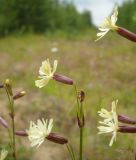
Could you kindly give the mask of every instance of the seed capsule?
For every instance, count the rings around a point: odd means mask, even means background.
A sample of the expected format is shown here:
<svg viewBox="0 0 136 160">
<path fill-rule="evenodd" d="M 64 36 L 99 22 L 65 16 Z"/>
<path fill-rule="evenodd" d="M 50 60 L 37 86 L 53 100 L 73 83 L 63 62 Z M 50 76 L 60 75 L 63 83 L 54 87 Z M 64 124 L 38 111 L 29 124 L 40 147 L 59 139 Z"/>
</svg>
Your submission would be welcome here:
<svg viewBox="0 0 136 160">
<path fill-rule="evenodd" d="M 124 28 L 120 27 L 117 28 L 117 33 L 126 38 L 134 42 L 136 42 L 136 34 L 133 33 L 129 31 Z"/>
<path fill-rule="evenodd" d="M 68 143 L 68 140 L 65 138 L 55 133 L 50 133 L 46 138 L 51 141 L 59 144 L 64 144 Z"/>
<path fill-rule="evenodd" d="M 132 126 L 120 126 L 118 132 L 127 133 L 136 133 L 136 127 Z"/>
<path fill-rule="evenodd" d="M 124 115 L 118 115 L 118 120 L 123 123 L 130 124 L 136 124 L 136 120 L 133 119 Z"/>
<path fill-rule="evenodd" d="M 58 74 L 54 74 L 53 79 L 59 82 L 70 85 L 73 85 L 74 81 L 73 83 L 73 80 L 63 75 Z"/>
</svg>

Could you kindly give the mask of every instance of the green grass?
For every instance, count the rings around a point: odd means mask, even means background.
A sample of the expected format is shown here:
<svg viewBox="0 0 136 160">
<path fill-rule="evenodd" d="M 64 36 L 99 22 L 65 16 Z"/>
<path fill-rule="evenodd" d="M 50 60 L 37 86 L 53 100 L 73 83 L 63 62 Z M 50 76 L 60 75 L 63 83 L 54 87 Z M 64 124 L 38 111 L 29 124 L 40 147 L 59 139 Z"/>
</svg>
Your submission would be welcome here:
<svg viewBox="0 0 136 160">
<path fill-rule="evenodd" d="M 57 58 L 59 62 L 57 72 L 65 75 L 73 79 L 77 84 L 78 88 L 85 91 L 86 95 L 84 106 L 86 117 L 86 128 L 85 132 L 84 155 L 86 159 L 93 160 L 102 160 L 115 159 L 119 160 L 123 159 L 125 160 L 132 159 L 131 149 L 134 148 L 136 140 L 133 135 L 117 134 L 117 142 L 109 149 L 108 144 L 111 136 L 102 135 L 98 136 L 97 133 L 97 125 L 98 117 L 97 112 L 101 107 L 110 108 L 112 101 L 118 99 L 119 101 L 117 109 L 119 113 L 126 114 L 135 118 L 136 92 L 136 45 L 121 37 L 120 37 L 115 33 L 111 33 L 96 43 L 94 42 L 95 38 L 95 32 L 90 32 L 82 36 L 72 36 L 68 37 L 55 35 L 35 35 L 13 36 L 1 39 L 0 40 L 0 81 L 3 82 L 6 78 L 10 78 L 13 82 L 14 92 L 22 89 L 26 90 L 27 94 L 26 96 L 16 102 L 16 124 L 18 129 L 23 129 L 28 128 L 30 120 L 35 120 L 40 117 L 48 118 L 52 117 L 54 118 L 55 126 L 54 130 L 70 138 L 77 152 L 78 137 L 79 135 L 75 117 L 75 111 L 76 101 L 73 87 L 52 81 L 43 89 L 39 89 L 34 86 L 34 80 L 37 80 L 38 71 L 42 61 L 48 58 L 52 61 Z M 43 148 L 35 153 L 33 159 L 39 156 L 39 160 L 44 158 L 39 154 L 48 155 L 46 159 L 50 159 L 47 148 L 52 147 L 54 151 L 55 157 L 62 156 L 54 159 L 65 159 L 67 156 L 67 152 L 65 148 L 48 142 L 42 146 L 46 147 L 43 154 Z M 6 106 L 6 98 L 3 91 L 0 91 L 0 101 L 1 99 L 0 108 L 4 116 L 7 117 Z M 55 53 L 50 52 L 52 47 L 58 47 L 59 51 Z M 26 139 L 25 142 L 18 142 L 22 144 L 22 143 L 29 148 L 30 147 Z M 126 157 L 122 152 L 126 149 Z M 62 154 L 63 151 L 66 154 Z"/>
</svg>

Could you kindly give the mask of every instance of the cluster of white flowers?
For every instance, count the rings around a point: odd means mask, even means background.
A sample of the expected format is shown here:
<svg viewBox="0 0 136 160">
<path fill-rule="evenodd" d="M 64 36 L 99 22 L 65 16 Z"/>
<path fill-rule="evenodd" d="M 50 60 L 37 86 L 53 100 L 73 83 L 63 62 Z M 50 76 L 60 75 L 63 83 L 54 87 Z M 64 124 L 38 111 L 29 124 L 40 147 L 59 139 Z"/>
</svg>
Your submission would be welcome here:
<svg viewBox="0 0 136 160">
<path fill-rule="evenodd" d="M 38 148 L 44 141 L 44 140 L 50 133 L 52 129 L 53 125 L 53 119 L 50 119 L 48 124 L 48 120 L 44 121 L 44 119 L 40 120 L 37 120 L 37 124 L 33 123 L 35 122 L 30 122 L 30 126 L 29 130 L 25 131 L 28 133 L 28 137 L 31 143 L 31 146 L 34 147 Z M 105 109 L 102 108 L 101 111 L 98 111 L 99 116 L 101 116 L 104 120 L 98 122 L 103 125 L 98 127 L 99 131 L 99 134 L 106 133 L 112 133 L 112 137 L 109 145 L 111 146 L 112 145 L 114 140 L 116 140 L 116 136 L 118 129 L 118 119 L 116 111 L 117 101 L 115 103 L 113 100 L 112 105 L 112 109 L 110 112 Z M 39 70 L 39 80 L 37 80 L 35 81 L 35 85 L 40 88 L 46 86 L 50 79 L 52 79 L 57 68 L 58 61 L 56 59 L 52 68 L 49 61 L 49 59 L 48 59 L 44 61 L 43 61 L 41 66 Z M 115 7 L 113 13 L 110 17 L 105 18 L 105 19 L 101 26 L 98 28 L 100 31 L 97 35 L 98 39 L 96 41 L 103 37 L 105 35 L 111 30 L 113 30 L 117 29 L 116 23 L 118 14 L 118 10 L 117 7 Z M 52 52 L 56 52 L 57 50 L 56 48 L 52 48 Z"/>
<path fill-rule="evenodd" d="M 101 32 L 97 33 L 97 35 L 98 39 L 96 39 L 96 41 L 102 38 L 104 36 L 111 30 L 116 30 L 118 27 L 116 25 L 118 13 L 118 9 L 116 6 L 113 11 L 113 15 L 112 13 L 111 17 L 106 17 L 103 22 L 101 26 L 98 28 L 100 31 Z"/>
<path fill-rule="evenodd" d="M 41 66 L 39 70 L 39 76 L 40 80 L 36 80 L 35 83 L 36 86 L 40 88 L 44 87 L 48 83 L 50 79 L 52 79 L 55 72 L 56 72 L 58 62 L 56 59 L 54 62 L 53 69 L 50 64 L 49 59 L 48 59 L 44 61 L 43 61 Z"/>
<path fill-rule="evenodd" d="M 99 133 L 98 134 L 108 133 L 112 133 L 112 137 L 110 141 L 109 146 L 112 146 L 114 140 L 116 140 L 116 136 L 118 129 L 118 116 L 116 112 L 116 110 L 117 102 L 119 101 L 115 100 L 117 101 L 113 101 L 112 104 L 112 110 L 110 112 L 105 109 L 102 108 L 101 111 L 98 111 L 99 116 L 103 118 L 103 121 L 99 121 L 100 124 L 102 124 L 102 126 L 96 127 L 99 129 Z"/>
</svg>

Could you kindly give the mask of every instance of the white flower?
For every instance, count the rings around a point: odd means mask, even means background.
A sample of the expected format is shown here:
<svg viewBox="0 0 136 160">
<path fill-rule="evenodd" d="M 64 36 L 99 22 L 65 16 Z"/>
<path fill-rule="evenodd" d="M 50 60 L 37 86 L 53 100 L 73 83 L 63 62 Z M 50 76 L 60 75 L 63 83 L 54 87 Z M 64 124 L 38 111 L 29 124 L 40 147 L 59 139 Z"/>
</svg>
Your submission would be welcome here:
<svg viewBox="0 0 136 160">
<path fill-rule="evenodd" d="M 52 49 L 51 47 L 51 52 L 54 53 L 58 52 L 58 48 L 57 47 L 53 47 Z"/>
<path fill-rule="evenodd" d="M 116 135 L 119 127 L 118 126 L 118 116 L 116 112 L 116 108 L 117 104 L 118 101 L 113 101 L 112 104 L 112 110 L 110 112 L 105 109 L 100 109 L 102 110 L 97 113 L 103 118 L 105 119 L 103 121 L 99 121 L 100 124 L 102 124 L 102 126 L 96 127 L 99 129 L 99 133 L 98 134 L 108 133 L 112 133 L 112 137 L 110 141 L 109 146 L 112 146 L 114 140 L 115 142 L 116 138 Z"/>
<path fill-rule="evenodd" d="M 111 17 L 106 17 L 103 22 L 101 26 L 98 28 L 100 31 L 101 32 L 97 33 L 97 35 L 98 39 L 94 40 L 96 41 L 100 39 L 104 36 L 111 30 L 116 30 L 118 27 L 116 25 L 118 13 L 118 9 L 116 6 L 113 11 L 113 15 L 112 13 Z"/>
<path fill-rule="evenodd" d="M 4 160 L 7 156 L 8 155 L 8 151 L 4 149 L 1 150 L 0 160 Z"/>
<path fill-rule="evenodd" d="M 36 86 L 40 88 L 44 87 L 48 83 L 50 79 L 52 79 L 55 72 L 57 68 L 58 61 L 56 59 L 54 62 L 53 69 L 50 64 L 49 59 L 48 59 L 44 61 L 43 61 L 41 66 L 39 70 L 39 77 L 37 77 L 41 79 L 40 80 L 36 80 L 35 83 Z"/>
<path fill-rule="evenodd" d="M 112 103 L 112 110 L 110 111 L 105 110 L 107 109 L 101 108 L 100 112 L 99 110 L 98 112 L 99 116 L 105 119 L 103 120 L 106 122 L 107 122 L 113 119 L 113 115 L 114 116 L 116 112 L 116 108 L 118 101 L 118 100 L 114 101 Z"/>
<path fill-rule="evenodd" d="M 26 131 L 28 135 L 28 139 L 29 139 L 31 143 L 31 147 L 35 147 L 37 148 L 43 143 L 45 139 L 50 133 L 52 129 L 53 125 L 53 119 L 50 119 L 49 122 L 46 118 L 46 122 L 44 119 L 40 120 L 41 119 L 37 120 L 37 124 L 36 124 L 33 122 L 31 120 L 30 125 L 30 126 L 29 130 L 26 130 Z"/>
</svg>

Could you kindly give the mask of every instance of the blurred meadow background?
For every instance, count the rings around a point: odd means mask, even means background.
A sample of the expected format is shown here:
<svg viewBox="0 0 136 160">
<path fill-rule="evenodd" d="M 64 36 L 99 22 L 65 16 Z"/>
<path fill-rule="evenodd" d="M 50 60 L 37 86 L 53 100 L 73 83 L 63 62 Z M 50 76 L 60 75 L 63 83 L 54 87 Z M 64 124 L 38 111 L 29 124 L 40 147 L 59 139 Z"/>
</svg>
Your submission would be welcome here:
<svg viewBox="0 0 136 160">
<path fill-rule="evenodd" d="M 41 89 L 36 88 L 33 82 L 37 79 L 38 71 L 42 61 L 49 58 L 52 63 L 56 58 L 58 61 L 57 73 L 63 74 L 71 78 L 77 83 L 78 89 L 84 90 L 86 95 L 84 104 L 86 125 L 85 124 L 84 160 L 107 160 L 111 159 L 118 160 L 131 160 L 135 158 L 133 152 L 136 148 L 136 138 L 131 134 L 118 134 L 116 143 L 111 147 L 108 146 L 111 135 L 97 135 L 98 118 L 97 111 L 104 107 L 110 110 L 111 102 L 117 99 L 119 100 L 117 111 L 119 113 L 126 114 L 132 117 L 136 118 L 135 110 L 136 104 L 136 45 L 113 32 L 108 33 L 104 38 L 97 42 L 95 42 L 97 30 L 96 26 L 100 24 L 104 17 L 109 15 L 114 5 L 119 3 L 119 12 L 118 25 L 126 28 L 136 33 L 136 0 L 121 1 L 117 0 L 112 1 L 106 0 L 97 1 L 93 0 L 77 0 L 73 1 L 45 0 L 0 0 L 0 80 L 1 84 L 7 78 L 11 79 L 14 90 L 14 93 L 23 89 L 27 92 L 26 96 L 17 100 L 15 106 L 16 114 L 15 121 L 17 130 L 22 130 L 28 128 L 30 120 L 36 121 L 39 118 L 54 118 L 54 127 L 53 131 L 60 133 L 69 139 L 78 155 L 78 140 L 79 136 L 78 127 L 76 123 L 76 109 L 75 111 L 76 101 L 74 87 L 55 82 L 52 79 L 47 86 Z M 27 138 L 17 137 L 18 151 L 18 160 L 51 160 L 70 159 L 66 147 L 46 141 L 37 150 L 31 149 Z M 7 121 L 11 121 L 8 115 L 7 105 L 8 105 L 5 92 L 1 88 L 0 93 L 0 115 L 4 117 Z M 0 127 L 0 147 L 8 141 L 4 128 Z"/>
</svg>

